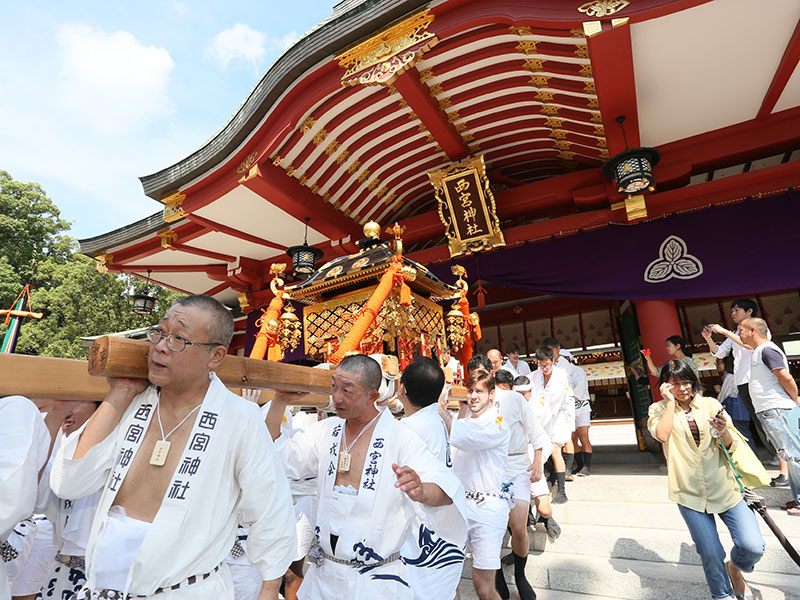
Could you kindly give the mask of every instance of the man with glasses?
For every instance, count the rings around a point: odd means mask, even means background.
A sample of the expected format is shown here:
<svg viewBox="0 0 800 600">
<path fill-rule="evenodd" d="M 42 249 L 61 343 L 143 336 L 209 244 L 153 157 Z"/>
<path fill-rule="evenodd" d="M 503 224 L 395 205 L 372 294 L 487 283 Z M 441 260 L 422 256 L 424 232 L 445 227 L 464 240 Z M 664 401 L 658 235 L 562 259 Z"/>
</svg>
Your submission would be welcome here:
<svg viewBox="0 0 800 600">
<path fill-rule="evenodd" d="M 296 548 L 294 519 L 288 484 L 257 406 L 228 391 L 212 371 L 223 361 L 233 333 L 233 320 L 226 308 L 209 296 L 195 295 L 177 301 L 148 333 L 151 346 L 148 361 L 148 380 L 110 379 L 110 391 L 86 425 L 68 438 L 56 456 L 50 483 L 56 495 L 75 499 L 102 489 L 87 548 L 87 582 L 77 599 L 128 597 L 170 599 L 233 599 L 233 584 L 224 560 L 234 542 L 238 522 L 250 527 L 248 557 L 264 579 L 258 600 L 277 599 L 281 579 L 292 560 Z"/>
</svg>

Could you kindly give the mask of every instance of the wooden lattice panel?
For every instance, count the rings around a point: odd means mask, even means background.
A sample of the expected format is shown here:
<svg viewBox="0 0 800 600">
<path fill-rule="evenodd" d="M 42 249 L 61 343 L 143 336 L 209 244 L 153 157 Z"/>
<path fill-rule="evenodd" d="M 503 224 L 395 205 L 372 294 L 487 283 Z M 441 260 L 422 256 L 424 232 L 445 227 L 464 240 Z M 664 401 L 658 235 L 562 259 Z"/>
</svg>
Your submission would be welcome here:
<svg viewBox="0 0 800 600">
<path fill-rule="evenodd" d="M 327 301 L 309 306 L 304 309 L 305 350 L 308 355 L 315 355 L 328 352 L 326 340 L 343 338 L 349 331 L 353 321 L 353 317 L 367 302 L 375 288 L 371 288 L 332 299 Z M 419 331 L 427 333 L 429 341 L 439 335 L 444 339 L 445 332 L 442 306 L 415 294 L 413 298 L 412 313 Z M 381 309 L 376 320 L 376 328 L 383 332 L 385 317 L 385 310 Z"/>
</svg>

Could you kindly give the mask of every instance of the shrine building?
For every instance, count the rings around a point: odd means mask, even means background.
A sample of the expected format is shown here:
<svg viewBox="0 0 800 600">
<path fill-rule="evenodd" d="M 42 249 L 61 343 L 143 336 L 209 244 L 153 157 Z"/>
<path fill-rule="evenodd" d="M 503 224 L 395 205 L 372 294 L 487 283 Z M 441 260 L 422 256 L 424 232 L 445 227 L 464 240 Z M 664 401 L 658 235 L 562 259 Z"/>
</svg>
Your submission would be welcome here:
<svg viewBox="0 0 800 600">
<path fill-rule="evenodd" d="M 283 360 L 322 360 L 341 340 L 307 332 L 310 300 L 329 303 L 328 325 L 339 327 L 357 307 L 338 301 L 355 280 L 374 287 L 374 261 L 391 261 L 391 252 L 359 247 L 367 223 L 378 223 L 379 238 L 394 238 L 386 229 L 397 224 L 405 261 L 419 272 L 411 289 L 427 295 L 420 305 L 437 314 L 439 336 L 412 340 L 416 347 L 448 344 L 445 320 L 452 301 L 445 299 L 463 266 L 469 309 L 479 315 L 481 336 L 474 350 L 517 346 L 529 358 L 544 337 L 555 336 L 588 372 L 599 418 L 634 419 L 641 428 L 655 391 L 639 351 L 650 347 L 656 365 L 667 361 L 664 338 L 677 333 L 693 346 L 704 384 L 714 387 L 717 369 L 699 332 L 709 322 L 731 327 L 729 305 L 732 298 L 751 297 L 791 360 L 796 377 L 800 352 L 800 259 L 795 248 L 800 211 L 800 4 L 795 0 L 771 0 L 763 5 L 739 0 L 344 0 L 333 7 L 333 14 L 304 35 L 271 66 L 238 109 L 200 149 L 141 179 L 145 194 L 157 203 L 153 216 L 80 242 L 82 252 L 96 259 L 101 270 L 132 274 L 183 292 L 210 294 L 236 311 L 237 333 L 229 352 L 250 356 L 261 315 L 274 296 L 275 264 L 288 263 L 283 279 L 303 292 L 290 302 L 305 323 L 305 338 Z M 291 257 L 306 242 L 315 266 L 293 272 Z M 372 342 L 395 354 L 394 342 L 378 334 Z"/>
</svg>

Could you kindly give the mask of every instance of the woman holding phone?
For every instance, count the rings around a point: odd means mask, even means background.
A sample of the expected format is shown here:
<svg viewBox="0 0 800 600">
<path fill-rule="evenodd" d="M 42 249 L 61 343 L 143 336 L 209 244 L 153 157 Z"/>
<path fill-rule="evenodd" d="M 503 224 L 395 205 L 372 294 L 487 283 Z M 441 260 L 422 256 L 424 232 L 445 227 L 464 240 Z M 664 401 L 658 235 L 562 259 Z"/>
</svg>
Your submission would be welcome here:
<svg viewBox="0 0 800 600">
<path fill-rule="evenodd" d="M 677 335 L 673 335 L 665 339 L 665 348 L 668 355 L 686 363 L 694 372 L 699 380 L 699 371 L 697 366 L 692 357 L 693 353 L 691 348 L 681 336 Z M 649 349 L 643 349 L 642 352 L 648 367 L 650 374 L 654 377 L 659 377 L 663 367 L 659 367 L 655 365 L 651 357 Z"/>
<path fill-rule="evenodd" d="M 648 429 L 655 438 L 664 444 L 668 470 L 669 498 L 676 502 L 696 546 L 712 598 L 729 600 L 753 597 L 742 574 L 751 572 L 764 553 L 764 543 L 755 515 L 743 499 L 725 455 L 720 446 L 720 440 L 731 452 L 738 441 L 729 430 L 730 420 L 718 400 L 701 395 L 699 381 L 694 371 L 683 360 L 670 360 L 661 369 L 659 387 L 663 399 L 649 407 Z M 716 528 L 715 515 L 728 527 L 734 544 L 728 562 Z"/>
</svg>

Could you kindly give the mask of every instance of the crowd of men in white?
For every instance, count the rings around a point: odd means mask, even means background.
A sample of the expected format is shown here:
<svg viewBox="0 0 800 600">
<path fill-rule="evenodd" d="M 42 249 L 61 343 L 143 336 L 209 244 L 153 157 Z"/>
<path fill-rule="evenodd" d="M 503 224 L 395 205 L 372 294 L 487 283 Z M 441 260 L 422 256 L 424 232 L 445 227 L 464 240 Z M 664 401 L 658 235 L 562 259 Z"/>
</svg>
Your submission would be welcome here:
<svg viewBox="0 0 800 600">
<path fill-rule="evenodd" d="M 510 531 L 515 584 L 523 600 L 536 597 L 524 574 L 528 551 L 529 500 L 533 497 L 538 518 L 554 538 L 561 532 L 552 516 L 550 488 L 542 467 L 552 454 L 555 502 L 567 502 L 564 490 L 576 444 L 582 448 L 580 476 L 590 474 L 588 383 L 584 371 L 559 354 L 558 343 L 550 338 L 536 353 L 538 369 L 532 372 L 513 347 L 506 362 L 497 350 L 473 357 L 466 374 L 467 398 L 450 411 L 444 371 L 434 359 L 417 358 L 395 383 L 381 368 L 380 358 L 357 355 L 346 357 L 332 374 L 332 415 L 327 418 L 286 408 L 302 394 L 278 393 L 263 408 L 229 391 L 213 373 L 225 355 L 234 328 L 228 310 L 208 296 L 194 296 L 178 301 L 150 332 L 149 381 L 113 379 L 104 402 L 54 402 L 44 420 L 33 401 L 17 396 L 0 399 L 0 539 L 0 598 L 76 598 L 230 599 L 323 598 L 418 598 L 451 600 L 457 593 L 465 556 L 471 552 L 475 590 L 481 599 L 510 597 L 500 563 L 505 531 Z M 396 390 L 405 417 L 398 420 L 386 406 Z"/>
</svg>

